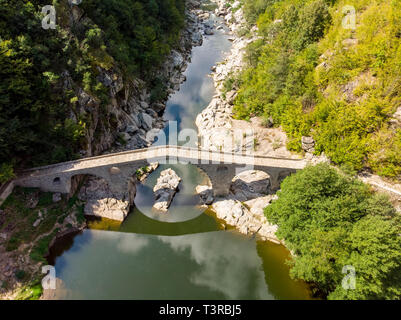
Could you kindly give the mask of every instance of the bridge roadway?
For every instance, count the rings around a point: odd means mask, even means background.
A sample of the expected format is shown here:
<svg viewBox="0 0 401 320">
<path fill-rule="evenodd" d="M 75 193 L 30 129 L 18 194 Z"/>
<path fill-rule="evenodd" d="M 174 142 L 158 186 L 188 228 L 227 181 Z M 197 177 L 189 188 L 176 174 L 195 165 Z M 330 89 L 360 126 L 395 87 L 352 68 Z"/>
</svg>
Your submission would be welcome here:
<svg viewBox="0 0 401 320">
<path fill-rule="evenodd" d="M 306 166 L 306 159 L 294 159 L 260 156 L 249 154 L 219 152 L 179 146 L 167 145 L 127 151 L 118 153 L 108 154 L 30 169 L 23 172 L 15 181 L 15 185 L 27 187 L 37 187 L 45 191 L 71 193 L 71 179 L 78 175 L 94 175 L 104 178 L 116 192 L 122 192 L 127 186 L 128 180 L 135 174 L 136 170 L 153 162 L 174 164 L 178 163 L 195 165 L 206 173 L 210 179 L 215 195 L 219 196 L 228 195 L 229 187 L 234 176 L 243 171 L 250 170 L 260 170 L 266 172 L 270 177 L 272 189 L 278 189 L 281 178 Z"/>
</svg>

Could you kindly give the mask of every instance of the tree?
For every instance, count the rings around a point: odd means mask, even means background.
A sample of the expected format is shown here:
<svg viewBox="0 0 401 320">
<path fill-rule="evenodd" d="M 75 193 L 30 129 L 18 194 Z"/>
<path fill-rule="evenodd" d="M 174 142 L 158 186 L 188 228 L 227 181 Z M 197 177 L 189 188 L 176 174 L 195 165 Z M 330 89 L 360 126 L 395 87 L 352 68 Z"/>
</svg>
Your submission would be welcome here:
<svg viewBox="0 0 401 320">
<path fill-rule="evenodd" d="M 276 236 L 285 241 L 286 245 L 295 254 L 292 261 L 291 276 L 310 282 L 316 283 L 322 293 L 330 299 L 393 299 L 401 297 L 401 239 L 400 235 L 401 225 L 400 219 L 386 197 L 372 193 L 363 183 L 343 174 L 326 164 L 320 164 L 315 166 L 311 166 L 285 179 L 278 194 L 279 198 L 265 209 L 266 218 L 279 226 Z M 345 290 L 342 286 L 342 280 L 345 276 L 342 272 L 343 266 L 352 265 L 356 271 L 356 290 Z"/>
</svg>

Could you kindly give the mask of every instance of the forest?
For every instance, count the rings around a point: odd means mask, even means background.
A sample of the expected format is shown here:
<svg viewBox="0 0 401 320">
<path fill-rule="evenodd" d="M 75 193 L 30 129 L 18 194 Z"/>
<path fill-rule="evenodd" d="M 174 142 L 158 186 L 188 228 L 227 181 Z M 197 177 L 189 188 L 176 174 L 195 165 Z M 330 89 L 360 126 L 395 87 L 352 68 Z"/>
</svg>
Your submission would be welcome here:
<svg viewBox="0 0 401 320">
<path fill-rule="evenodd" d="M 258 39 L 247 47 L 246 69 L 240 74 L 233 75 L 227 81 L 227 87 L 237 86 L 239 94 L 235 102 L 236 118 L 247 119 L 253 116 L 260 116 L 283 128 L 288 136 L 287 148 L 301 153 L 301 136 L 312 136 L 316 142 L 315 153 L 320 154 L 324 152 L 334 163 L 354 172 L 364 169 L 370 170 L 380 175 L 394 179 L 399 178 L 401 171 L 401 124 L 393 123 L 391 117 L 400 105 L 401 87 L 401 2 L 393 0 L 355 0 L 351 1 L 335 0 L 243 0 L 243 6 L 249 26 L 242 31 L 245 36 L 255 23 L 258 27 Z M 351 6 L 355 14 L 355 28 L 344 26 L 344 21 L 351 12 L 346 7 Z"/>
<path fill-rule="evenodd" d="M 319 164 L 300 171 L 284 180 L 278 193 L 279 198 L 264 209 L 269 222 L 280 225 L 276 235 L 284 241 L 293 254 L 291 261 L 291 276 L 309 282 L 315 289 L 315 294 L 323 298 L 342 300 L 401 299 L 401 240 L 400 236 L 401 226 L 400 216 L 385 196 L 371 191 L 368 186 L 354 178 L 342 173 L 326 164 Z M 355 277 L 354 287 L 343 286 L 343 279 L 352 272 Z"/>
<path fill-rule="evenodd" d="M 0 183 L 12 179 L 15 169 L 69 160 L 79 157 L 78 152 L 84 143 L 85 121 L 73 121 L 70 116 L 77 99 L 73 88 L 65 88 L 62 75 L 68 72 L 77 87 L 81 87 L 103 104 L 108 104 L 109 92 L 97 78 L 99 68 L 118 70 L 123 75 L 125 80 L 139 78 L 155 86 L 160 85 L 154 73 L 169 53 L 172 48 L 177 45 L 184 22 L 185 0 L 85 0 L 79 5 L 85 14 L 80 23 L 71 24 L 71 9 L 67 0 L 52 1 L 57 13 L 56 29 L 42 29 L 42 20 L 44 16 L 41 12 L 42 7 L 49 4 L 49 0 L 0 0 L 0 93 Z"/>
</svg>

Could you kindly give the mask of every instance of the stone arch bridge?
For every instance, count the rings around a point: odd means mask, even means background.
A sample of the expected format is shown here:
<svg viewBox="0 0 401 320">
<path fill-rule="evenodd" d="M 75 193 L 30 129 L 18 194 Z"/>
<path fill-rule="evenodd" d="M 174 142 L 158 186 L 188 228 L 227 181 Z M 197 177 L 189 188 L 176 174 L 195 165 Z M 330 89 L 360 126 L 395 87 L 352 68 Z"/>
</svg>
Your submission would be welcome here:
<svg viewBox="0 0 401 320">
<path fill-rule="evenodd" d="M 39 188 L 44 191 L 52 192 L 71 193 L 73 188 L 72 183 L 74 177 L 84 175 L 94 175 L 105 179 L 113 192 L 124 192 L 127 188 L 129 182 L 137 170 L 154 162 L 173 164 L 192 164 L 204 171 L 210 179 L 215 196 L 224 196 L 228 194 L 232 179 L 241 172 L 249 170 L 259 170 L 267 173 L 270 177 L 271 189 L 277 191 L 282 178 L 306 166 L 306 161 L 301 159 L 278 158 L 245 154 L 219 152 L 171 145 L 147 148 L 87 158 L 26 170 L 14 181 L 14 185 Z"/>
</svg>

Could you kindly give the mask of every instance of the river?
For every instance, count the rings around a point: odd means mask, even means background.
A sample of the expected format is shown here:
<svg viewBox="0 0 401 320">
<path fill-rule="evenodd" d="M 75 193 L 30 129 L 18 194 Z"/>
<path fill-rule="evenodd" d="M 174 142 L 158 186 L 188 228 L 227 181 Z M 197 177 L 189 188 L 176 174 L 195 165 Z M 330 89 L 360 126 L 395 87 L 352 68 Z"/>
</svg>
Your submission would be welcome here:
<svg viewBox="0 0 401 320">
<path fill-rule="evenodd" d="M 163 165 L 150 175 L 144 183 L 138 186 L 134 209 L 122 224 L 106 220 L 90 222 L 90 227 L 74 237 L 58 243 L 51 251 L 51 259 L 56 269 L 56 275 L 63 283 L 57 287 L 55 297 L 59 299 L 308 299 L 310 295 L 308 287 L 304 282 L 291 280 L 285 261 L 290 258 L 289 253 L 283 246 L 246 237 L 227 227 L 211 212 L 197 207 L 198 197 L 194 195 L 194 187 L 204 182 L 207 177 L 195 167 L 188 165 Z M 185 73 L 187 79 L 178 92 L 171 96 L 166 107 L 165 120 L 176 121 L 178 130 L 186 128 L 195 129 L 195 118 L 209 103 L 214 93 L 213 81 L 208 75 L 212 66 L 231 48 L 228 37 L 222 29 L 211 36 L 205 36 L 203 45 L 193 49 L 192 60 Z M 157 214 L 150 209 L 154 202 L 152 189 L 161 170 L 172 167 L 182 179 L 180 187 L 167 214 Z M 171 123 L 164 131 L 167 135 L 175 124 Z"/>
</svg>

